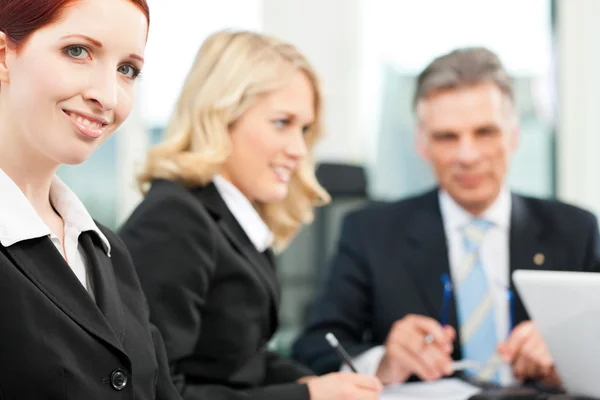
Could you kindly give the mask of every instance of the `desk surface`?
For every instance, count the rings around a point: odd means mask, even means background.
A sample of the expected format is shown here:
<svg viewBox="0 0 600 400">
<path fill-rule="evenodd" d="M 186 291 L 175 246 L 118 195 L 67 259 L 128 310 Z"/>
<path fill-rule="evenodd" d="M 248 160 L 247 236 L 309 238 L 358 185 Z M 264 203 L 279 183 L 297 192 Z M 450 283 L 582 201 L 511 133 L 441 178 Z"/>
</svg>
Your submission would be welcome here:
<svg viewBox="0 0 600 400">
<path fill-rule="evenodd" d="M 501 388 L 494 385 L 455 378 L 450 378 L 437 381 L 427 382 L 413 382 L 386 387 L 381 397 L 382 400 L 409 400 L 422 399 L 426 398 L 430 400 L 498 400 L 502 399 L 539 400 L 595 400 L 590 398 L 578 396 L 571 396 L 556 392 L 549 392 L 546 387 L 531 385 L 527 385 L 519 387 Z"/>
<path fill-rule="evenodd" d="M 588 397 L 572 396 L 564 394 L 551 394 L 540 392 L 535 392 L 524 394 L 514 394 L 502 393 L 498 391 L 485 391 L 469 398 L 469 400 L 597 400 Z"/>
<path fill-rule="evenodd" d="M 581 396 L 568 395 L 563 393 L 559 393 L 556 391 L 550 392 L 534 387 L 524 387 L 520 388 L 496 389 L 486 389 L 482 392 L 471 397 L 470 400 L 498 400 L 503 399 L 510 400 L 508 399 L 533 400 L 599 400 L 593 398 Z"/>
</svg>

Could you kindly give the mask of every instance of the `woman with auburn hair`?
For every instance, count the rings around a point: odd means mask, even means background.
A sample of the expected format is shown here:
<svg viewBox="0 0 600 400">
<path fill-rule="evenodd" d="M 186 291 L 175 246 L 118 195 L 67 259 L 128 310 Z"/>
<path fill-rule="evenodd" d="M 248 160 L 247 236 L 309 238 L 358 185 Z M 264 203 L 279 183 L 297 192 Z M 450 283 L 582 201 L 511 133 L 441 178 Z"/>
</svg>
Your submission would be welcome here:
<svg viewBox="0 0 600 400">
<path fill-rule="evenodd" d="M 80 164 L 120 126 L 131 110 L 135 80 L 142 66 L 150 13 L 145 0 L 0 0 L 0 274 L 0 355 L 0 399 L 174 399 L 181 398 L 170 377 L 164 346 L 157 330 L 151 326 L 147 305 L 129 255 L 118 237 L 94 221 L 78 198 L 55 174 L 59 164 Z"/>
<path fill-rule="evenodd" d="M 269 351 L 266 345 L 278 326 L 279 287 L 276 276 L 272 249 L 282 250 L 302 225 L 313 220 L 313 206 L 329 202 L 329 196 L 316 180 L 310 151 L 322 132 L 320 88 L 314 70 L 294 46 L 259 33 L 222 31 L 210 36 L 200 49 L 169 123 L 165 141 L 151 150 L 140 182 L 146 197 L 122 228 L 121 235 L 132 255 L 151 309 L 152 320 L 163 334 L 172 371 L 185 399 L 215 398 L 218 393 L 227 399 L 295 400 L 378 399 L 381 386 L 377 379 L 356 374 L 337 373 L 317 378 L 305 367 Z"/>
</svg>

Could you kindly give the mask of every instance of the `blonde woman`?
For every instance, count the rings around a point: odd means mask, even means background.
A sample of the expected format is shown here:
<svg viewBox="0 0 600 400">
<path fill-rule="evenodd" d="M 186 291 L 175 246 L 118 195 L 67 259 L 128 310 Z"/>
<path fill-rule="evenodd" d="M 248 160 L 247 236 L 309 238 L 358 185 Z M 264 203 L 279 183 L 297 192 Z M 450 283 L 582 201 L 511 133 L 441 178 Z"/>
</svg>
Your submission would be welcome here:
<svg viewBox="0 0 600 400">
<path fill-rule="evenodd" d="M 283 249 L 302 225 L 312 220 L 314 206 L 329 201 L 329 196 L 316 180 L 310 151 L 322 132 L 320 91 L 315 73 L 302 54 L 291 45 L 258 33 L 225 31 L 212 35 L 200 49 L 167 129 L 167 139 L 151 150 L 140 183 L 147 196 L 123 227 L 121 234 L 133 257 L 150 305 L 153 321 L 164 336 L 169 360 L 184 398 L 320 400 L 351 399 L 378 399 L 381 385 L 376 378 L 345 373 L 337 373 L 317 378 L 305 367 L 267 350 L 266 345 L 276 329 L 280 294 L 271 249 Z"/>
</svg>

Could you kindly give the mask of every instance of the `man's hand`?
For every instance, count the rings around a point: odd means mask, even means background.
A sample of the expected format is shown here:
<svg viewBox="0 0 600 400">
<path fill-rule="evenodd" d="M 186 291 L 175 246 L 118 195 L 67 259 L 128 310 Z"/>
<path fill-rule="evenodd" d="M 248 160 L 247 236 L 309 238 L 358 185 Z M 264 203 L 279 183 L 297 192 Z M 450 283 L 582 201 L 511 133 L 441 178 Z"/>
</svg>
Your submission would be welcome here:
<svg viewBox="0 0 600 400">
<path fill-rule="evenodd" d="M 514 376 L 522 382 L 527 379 L 541 380 L 548 385 L 555 387 L 560 386 L 561 381 L 555 370 L 553 360 L 546 345 L 543 340 L 539 332 L 532 321 L 526 321 L 516 326 L 506 341 L 498 346 L 498 351 L 503 360 L 512 365 Z"/>
<path fill-rule="evenodd" d="M 456 333 L 452 327 L 443 327 L 434 319 L 418 315 L 409 315 L 395 322 L 385 343 L 385 352 L 376 374 L 384 384 L 390 384 L 404 382 L 414 373 L 423 381 L 434 380 L 453 373 L 451 366 L 452 360 L 453 343 Z M 425 338 L 429 335 L 434 339 L 429 344 Z"/>
</svg>

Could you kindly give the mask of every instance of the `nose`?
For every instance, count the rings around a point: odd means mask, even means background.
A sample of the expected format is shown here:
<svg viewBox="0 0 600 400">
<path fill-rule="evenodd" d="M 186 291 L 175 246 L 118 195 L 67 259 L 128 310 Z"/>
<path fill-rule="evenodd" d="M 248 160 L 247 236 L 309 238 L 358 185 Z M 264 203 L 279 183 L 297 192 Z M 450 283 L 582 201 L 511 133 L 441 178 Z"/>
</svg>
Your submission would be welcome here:
<svg viewBox="0 0 600 400">
<path fill-rule="evenodd" d="M 305 133 L 301 130 L 298 132 L 293 134 L 290 142 L 287 147 L 286 152 L 291 156 L 297 159 L 301 159 L 306 155 L 308 151 L 305 139 Z"/>
<path fill-rule="evenodd" d="M 88 88 L 84 95 L 85 100 L 93 103 L 95 107 L 105 111 L 112 110 L 117 106 L 118 100 L 118 92 L 119 88 L 117 80 L 118 78 L 117 73 L 115 69 L 110 68 L 110 70 L 102 69 L 91 75 Z"/>
<path fill-rule="evenodd" d="M 477 146 L 474 139 L 470 137 L 466 136 L 460 139 L 457 150 L 457 154 L 456 154 L 458 162 L 465 164 L 470 164 L 477 161 L 480 157 L 481 153 Z"/>
</svg>

